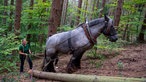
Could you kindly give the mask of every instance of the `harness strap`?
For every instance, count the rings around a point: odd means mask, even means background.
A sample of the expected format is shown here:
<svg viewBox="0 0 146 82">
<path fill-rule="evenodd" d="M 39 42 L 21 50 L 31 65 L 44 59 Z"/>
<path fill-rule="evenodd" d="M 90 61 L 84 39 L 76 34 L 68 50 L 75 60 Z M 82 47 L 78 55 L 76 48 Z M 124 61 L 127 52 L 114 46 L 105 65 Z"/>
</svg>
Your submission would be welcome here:
<svg viewBox="0 0 146 82">
<path fill-rule="evenodd" d="M 91 33 L 88 25 L 84 23 L 82 26 L 83 30 L 84 30 L 85 34 L 89 41 L 92 45 L 96 44 L 96 40 L 92 35 Z"/>
<path fill-rule="evenodd" d="M 108 36 L 109 34 L 110 36 L 110 27 L 108 25 L 108 21 L 105 21 L 105 25 L 104 28 L 103 33 Z"/>
<path fill-rule="evenodd" d="M 43 70 L 45 70 L 47 66 L 48 66 L 51 61 L 55 61 L 55 65 L 56 64 L 58 63 L 56 62 L 58 58 L 52 59 L 51 60 L 50 56 L 48 60 L 50 60 L 44 65 Z M 47 60 L 46 58 L 45 61 Z"/>
<path fill-rule="evenodd" d="M 75 49 L 73 47 L 71 42 L 71 38 L 68 39 L 68 44 L 71 51 L 70 53 L 72 54 L 72 53 Z M 69 31 L 69 37 L 71 37 L 71 31 Z"/>
</svg>

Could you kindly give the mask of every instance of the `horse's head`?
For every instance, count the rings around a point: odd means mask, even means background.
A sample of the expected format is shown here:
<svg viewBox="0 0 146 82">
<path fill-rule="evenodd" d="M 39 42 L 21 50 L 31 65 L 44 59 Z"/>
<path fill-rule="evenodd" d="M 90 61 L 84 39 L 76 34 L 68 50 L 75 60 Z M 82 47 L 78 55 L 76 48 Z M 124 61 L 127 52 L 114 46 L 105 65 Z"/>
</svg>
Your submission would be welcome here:
<svg viewBox="0 0 146 82">
<path fill-rule="evenodd" d="M 115 29 L 113 24 L 113 20 L 105 15 L 104 17 L 105 21 L 105 25 L 102 31 L 103 34 L 108 37 L 111 42 L 116 42 L 118 40 L 117 33 Z"/>
</svg>

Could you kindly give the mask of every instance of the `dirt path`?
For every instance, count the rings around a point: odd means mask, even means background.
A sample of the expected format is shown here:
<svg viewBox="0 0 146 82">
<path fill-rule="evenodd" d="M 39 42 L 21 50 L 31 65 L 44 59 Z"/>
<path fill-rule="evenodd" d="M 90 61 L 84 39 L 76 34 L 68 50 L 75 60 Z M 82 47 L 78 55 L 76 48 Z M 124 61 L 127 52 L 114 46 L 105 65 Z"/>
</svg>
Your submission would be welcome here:
<svg viewBox="0 0 146 82">
<path fill-rule="evenodd" d="M 108 55 L 109 58 L 104 59 L 103 61 L 99 62 L 99 59 L 91 59 L 86 57 L 86 55 L 83 56 L 81 63 L 81 69 L 74 73 L 79 74 L 89 74 L 98 75 L 111 76 L 115 76 L 132 77 L 145 77 L 146 79 L 146 44 L 139 44 L 137 45 L 129 45 L 121 50 L 118 55 L 114 57 L 109 57 L 114 54 L 109 55 L 111 54 Z M 71 56 L 67 55 L 64 55 L 59 57 L 59 60 L 60 58 L 58 65 L 59 68 L 55 70 L 57 70 L 57 72 L 65 72 L 65 69 L 68 63 Z M 42 60 L 43 59 L 38 59 L 40 60 L 34 60 L 35 67 L 40 70 L 40 68 L 39 67 Z"/>
<path fill-rule="evenodd" d="M 142 77 L 146 78 L 146 44 L 140 44 L 136 45 L 129 45 L 125 47 L 119 52 L 117 56 L 112 56 L 115 54 L 103 54 L 107 57 L 103 60 L 95 59 L 88 58 L 84 53 L 84 55 L 81 62 L 81 69 L 80 69 L 76 72 L 73 73 L 78 74 L 84 74 L 97 75 L 110 76 L 114 76 L 131 77 L 136 77 L 140 78 Z M 59 72 L 64 73 L 67 65 L 71 56 L 72 55 L 61 55 L 63 56 L 59 56 L 59 60 L 57 72 Z M 40 66 L 41 68 L 42 60 L 44 59 L 40 58 L 42 59 L 37 59 L 33 60 L 34 68 L 36 70 L 41 70 Z M 46 80 L 42 80 L 36 79 L 36 82 L 46 82 Z M 28 64 L 25 64 L 25 68 L 29 68 L 28 67 Z M 27 81 L 27 80 L 28 79 L 24 80 Z M 26 70 L 28 69 L 24 69 Z"/>
</svg>

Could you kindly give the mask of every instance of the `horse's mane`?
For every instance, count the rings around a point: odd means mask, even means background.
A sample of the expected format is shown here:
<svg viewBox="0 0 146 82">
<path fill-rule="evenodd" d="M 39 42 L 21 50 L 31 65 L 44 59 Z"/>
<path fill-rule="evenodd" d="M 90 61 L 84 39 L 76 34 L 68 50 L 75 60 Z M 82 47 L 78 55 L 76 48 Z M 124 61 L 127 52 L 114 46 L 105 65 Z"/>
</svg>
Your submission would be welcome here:
<svg viewBox="0 0 146 82">
<path fill-rule="evenodd" d="M 89 27 L 91 27 L 98 24 L 99 23 L 103 22 L 105 20 L 102 18 L 97 18 L 99 19 L 95 19 L 91 21 L 88 23 Z"/>
</svg>

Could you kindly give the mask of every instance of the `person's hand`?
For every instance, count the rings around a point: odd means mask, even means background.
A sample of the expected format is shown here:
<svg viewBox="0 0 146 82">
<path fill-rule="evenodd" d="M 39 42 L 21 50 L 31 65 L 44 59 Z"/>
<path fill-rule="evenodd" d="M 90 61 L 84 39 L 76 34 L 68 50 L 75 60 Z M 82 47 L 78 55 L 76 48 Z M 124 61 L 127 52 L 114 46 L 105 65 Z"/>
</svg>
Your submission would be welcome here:
<svg viewBox="0 0 146 82">
<path fill-rule="evenodd" d="M 27 56 L 29 54 L 24 54 Z"/>
</svg>

